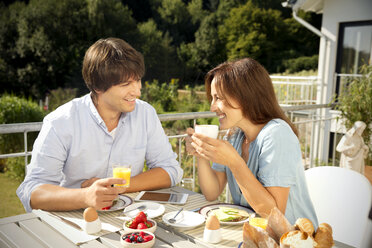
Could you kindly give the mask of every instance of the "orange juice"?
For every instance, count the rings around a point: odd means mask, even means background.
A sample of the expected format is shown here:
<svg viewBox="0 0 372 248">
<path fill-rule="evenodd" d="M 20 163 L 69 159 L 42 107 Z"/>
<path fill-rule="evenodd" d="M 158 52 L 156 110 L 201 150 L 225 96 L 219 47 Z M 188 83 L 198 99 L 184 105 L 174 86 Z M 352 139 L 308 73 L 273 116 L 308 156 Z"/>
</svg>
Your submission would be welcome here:
<svg viewBox="0 0 372 248">
<path fill-rule="evenodd" d="M 266 229 L 267 223 L 268 223 L 267 219 L 258 217 L 253 217 L 255 218 L 250 218 L 249 220 L 249 224 L 253 226 L 263 228 L 261 229 Z"/>
<path fill-rule="evenodd" d="M 114 165 L 113 170 L 113 177 L 115 178 L 119 178 L 127 180 L 125 184 L 115 184 L 115 186 L 125 187 L 129 187 L 130 181 L 131 171 L 131 167 L 129 166 L 122 166 L 124 167 L 117 166 L 115 167 Z"/>
</svg>

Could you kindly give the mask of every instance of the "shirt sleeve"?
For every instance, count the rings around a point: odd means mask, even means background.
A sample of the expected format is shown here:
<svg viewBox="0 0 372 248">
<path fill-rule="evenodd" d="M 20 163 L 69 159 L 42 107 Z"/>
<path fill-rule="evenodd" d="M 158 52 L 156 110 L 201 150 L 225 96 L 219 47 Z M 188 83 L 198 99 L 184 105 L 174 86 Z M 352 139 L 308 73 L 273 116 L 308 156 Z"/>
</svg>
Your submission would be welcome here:
<svg viewBox="0 0 372 248">
<path fill-rule="evenodd" d="M 66 150 L 62 144 L 51 124 L 49 121 L 44 121 L 42 128 L 34 144 L 31 162 L 27 167 L 27 171 L 25 179 L 18 188 L 16 192 L 24 207 L 27 212 L 31 212 L 30 200 L 31 194 L 37 187 L 43 184 L 48 184 L 59 185 L 62 180 L 62 172 L 66 155 Z"/>
<path fill-rule="evenodd" d="M 290 187 L 296 183 L 296 177 L 297 167 L 302 164 L 300 146 L 297 138 L 290 128 L 285 127 L 278 125 L 267 131 L 263 141 L 263 143 L 259 157 L 259 170 L 257 176 L 259 181 L 266 187 Z"/>
<path fill-rule="evenodd" d="M 148 139 L 146 153 L 146 163 L 149 169 L 159 167 L 165 170 L 168 174 L 171 180 L 171 185 L 173 186 L 179 183 L 183 176 L 183 170 L 180 166 L 179 162 L 176 160 L 177 154 L 173 152 L 171 145 L 166 135 L 159 119 L 157 115 L 155 110 L 151 107 L 148 111 L 150 117 L 147 123 L 148 135 Z"/>
</svg>

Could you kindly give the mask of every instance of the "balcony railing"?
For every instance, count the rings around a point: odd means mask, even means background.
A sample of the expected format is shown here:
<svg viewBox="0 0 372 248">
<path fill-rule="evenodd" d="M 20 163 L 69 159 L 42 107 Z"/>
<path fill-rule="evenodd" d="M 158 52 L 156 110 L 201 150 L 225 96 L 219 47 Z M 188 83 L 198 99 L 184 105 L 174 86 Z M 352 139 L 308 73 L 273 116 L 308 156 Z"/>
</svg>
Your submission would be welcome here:
<svg viewBox="0 0 372 248">
<path fill-rule="evenodd" d="M 274 87 L 275 92 L 279 103 L 289 105 L 302 105 L 315 104 L 316 102 L 317 86 L 318 78 L 315 76 L 299 76 L 295 77 L 291 76 L 292 77 L 286 76 L 270 76 L 272 80 Z"/>
<path fill-rule="evenodd" d="M 299 77 L 271 76 L 279 103 L 281 104 L 283 110 L 299 130 L 299 137 L 303 158 L 303 164 L 305 168 L 313 167 L 323 163 L 328 163 L 330 160 L 335 166 L 335 151 L 332 158 L 328 158 L 325 162 L 320 160 L 318 155 L 319 151 L 319 134 L 324 126 L 330 124 L 337 127 L 333 129 L 339 130 L 339 120 L 335 117 L 321 115 L 328 112 L 319 110 L 326 108 L 331 108 L 332 106 L 328 104 L 316 104 L 316 93 L 317 77 Z M 24 151 L 20 151 L 15 153 L 0 154 L 0 159 L 16 157 L 24 157 L 25 165 L 27 165 L 32 152 L 28 150 L 28 133 L 40 131 L 43 122 L 30 123 L 4 124 L 0 125 L 0 134 L 23 133 L 24 145 Z M 191 172 L 185 175 L 183 182 L 192 183 L 192 190 L 195 186 L 195 158 L 192 156 L 192 165 L 190 163 L 190 158 L 185 153 L 185 146 L 184 141 L 185 133 L 171 134 L 167 135 L 171 142 L 174 138 L 177 142 L 172 142 L 174 150 L 178 155 L 178 160 L 183 168 L 192 166 Z M 163 122 L 182 120 L 192 120 L 194 126 L 199 119 L 210 118 L 216 118 L 215 113 L 209 112 L 193 112 L 189 113 L 160 114 L 159 119 Z M 336 140 L 332 141 L 335 147 Z"/>
</svg>

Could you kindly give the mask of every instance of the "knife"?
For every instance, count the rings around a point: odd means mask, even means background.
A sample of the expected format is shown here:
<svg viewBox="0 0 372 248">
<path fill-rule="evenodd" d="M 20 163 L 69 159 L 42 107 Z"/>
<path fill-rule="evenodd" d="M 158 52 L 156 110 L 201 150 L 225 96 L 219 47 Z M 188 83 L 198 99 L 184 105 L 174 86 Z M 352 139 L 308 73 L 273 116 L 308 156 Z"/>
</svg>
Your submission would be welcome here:
<svg viewBox="0 0 372 248">
<path fill-rule="evenodd" d="M 67 219 L 66 219 L 63 217 L 49 213 L 47 214 L 58 219 L 71 226 L 79 230 L 79 231 L 83 231 L 83 229 L 77 224 Z"/>
</svg>

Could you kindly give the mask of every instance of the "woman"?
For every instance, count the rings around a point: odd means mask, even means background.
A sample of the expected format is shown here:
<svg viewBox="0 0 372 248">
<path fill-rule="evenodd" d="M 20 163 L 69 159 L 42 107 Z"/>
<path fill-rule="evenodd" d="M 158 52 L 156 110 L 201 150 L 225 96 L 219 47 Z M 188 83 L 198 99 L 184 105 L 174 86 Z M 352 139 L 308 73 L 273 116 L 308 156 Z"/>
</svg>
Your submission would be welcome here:
<svg viewBox="0 0 372 248">
<path fill-rule="evenodd" d="M 198 156 L 198 173 L 200 187 L 207 200 L 215 200 L 222 192 L 227 182 L 235 204 L 249 206 L 262 216 L 268 216 L 272 208 L 276 206 L 282 211 L 290 222 L 294 224 L 297 218 L 304 217 L 309 218 L 317 228 L 318 221 L 307 189 L 302 162 L 300 146 L 296 128 L 284 114 L 277 101 L 269 74 L 259 63 L 252 59 L 246 58 L 236 61 L 223 63 L 210 71 L 206 74 L 205 85 L 208 98 L 211 102 L 211 110 L 217 114 L 220 124 L 220 129 L 229 129 L 228 141 L 213 139 L 203 135 L 194 133 L 194 129 L 188 128 L 188 134 L 192 137 L 187 139 L 187 149 L 189 153 Z M 210 168 L 210 161 L 214 163 Z"/>
</svg>

